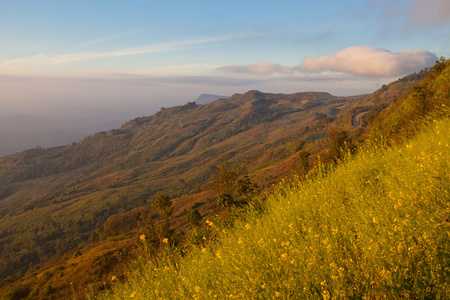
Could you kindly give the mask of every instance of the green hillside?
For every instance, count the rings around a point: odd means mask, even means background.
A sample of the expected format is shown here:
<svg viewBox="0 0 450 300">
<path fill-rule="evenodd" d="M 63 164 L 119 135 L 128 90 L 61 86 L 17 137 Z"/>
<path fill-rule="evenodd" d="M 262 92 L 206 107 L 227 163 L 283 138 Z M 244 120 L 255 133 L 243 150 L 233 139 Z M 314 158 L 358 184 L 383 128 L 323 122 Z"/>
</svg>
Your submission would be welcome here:
<svg viewBox="0 0 450 300">
<path fill-rule="evenodd" d="M 85 298 L 87 292 L 92 295 L 101 293 L 116 281 L 126 282 L 129 263 L 143 256 L 149 259 L 170 250 L 168 244 L 188 256 L 190 244 L 206 246 L 217 239 L 239 218 L 252 191 L 262 199 L 271 193 L 283 178 L 298 178 L 304 181 L 305 174 L 321 161 L 332 164 L 342 158 L 341 147 L 355 152 L 359 140 L 377 140 L 374 128 L 383 128 L 389 114 L 384 110 L 376 110 L 376 103 L 371 99 L 381 92 L 382 103 L 387 106 L 390 102 L 403 103 L 407 96 L 395 97 L 417 85 L 424 74 L 403 78 L 372 95 L 337 97 L 326 93 L 310 92 L 291 94 L 272 94 L 252 91 L 201 105 L 189 103 L 183 106 L 163 108 L 153 116 L 134 119 L 115 130 L 98 133 L 72 145 L 48 149 L 36 148 L 2 158 L 0 164 L 0 296 L 10 299 L 40 299 Z M 225 165 L 230 166 L 230 173 L 234 174 L 231 192 L 236 199 L 218 197 L 221 191 L 213 183 L 218 170 Z M 362 110 L 371 110 L 371 127 L 363 134 L 363 129 L 352 127 L 351 119 Z M 157 193 L 172 197 L 169 208 L 157 207 Z M 424 87 L 436 82 L 431 76 L 449 71 L 444 68 L 430 72 Z M 220 233 L 212 226 L 206 226 L 204 220 L 223 223 Z M 262 210 L 271 206 L 260 200 L 249 205 Z M 192 218 L 197 213 L 203 221 L 200 227 Z M 423 113 L 422 118 L 438 111 L 434 108 Z M 445 88 L 445 81 L 435 85 Z M 139 239 L 144 233 L 145 241 Z"/>
<path fill-rule="evenodd" d="M 102 294 L 104 299 L 274 299 L 332 299 L 345 298 L 360 299 L 397 298 L 418 299 L 446 299 L 450 292 L 450 247 L 448 229 L 449 224 L 450 176 L 450 62 L 440 61 L 414 91 L 377 116 L 372 128 L 366 137 L 375 141 L 363 146 L 354 157 L 349 156 L 336 166 L 321 165 L 303 179 L 284 181 L 266 200 L 256 199 L 233 225 L 224 226 L 213 218 L 207 220 L 203 232 L 206 242 L 190 246 L 189 250 L 181 255 L 178 248 L 168 242 L 159 260 L 140 259 L 136 262 L 132 271 L 126 275 L 127 281 Z M 404 125 L 396 135 L 392 129 L 399 123 Z M 395 137 L 389 147 L 383 140 Z M 146 237 L 141 235 L 141 243 L 145 249 Z M 417 91 L 428 91 L 426 98 Z M 113 282 L 117 279 L 115 273 L 109 280 Z M 207 243 L 211 237 L 215 237 L 215 242 Z M 381 131 L 384 139 L 377 139 Z M 388 124 L 394 125 L 382 132 Z"/>
</svg>

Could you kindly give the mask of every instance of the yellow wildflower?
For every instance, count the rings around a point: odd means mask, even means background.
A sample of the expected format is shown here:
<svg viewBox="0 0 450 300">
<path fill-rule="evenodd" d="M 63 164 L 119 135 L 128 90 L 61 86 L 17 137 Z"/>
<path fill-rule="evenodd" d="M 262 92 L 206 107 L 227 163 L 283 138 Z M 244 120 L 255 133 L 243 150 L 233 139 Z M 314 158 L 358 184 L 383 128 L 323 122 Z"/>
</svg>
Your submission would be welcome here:
<svg viewBox="0 0 450 300">
<path fill-rule="evenodd" d="M 164 238 L 162 241 L 162 242 L 167 244 L 168 242 L 168 238 Z"/>
<path fill-rule="evenodd" d="M 134 298 L 136 294 L 135 290 L 130 296 L 130 298 Z"/>
<path fill-rule="evenodd" d="M 141 234 L 143 235 L 140 235 L 140 240 L 144 241 L 146 238 L 145 234 Z"/>
</svg>

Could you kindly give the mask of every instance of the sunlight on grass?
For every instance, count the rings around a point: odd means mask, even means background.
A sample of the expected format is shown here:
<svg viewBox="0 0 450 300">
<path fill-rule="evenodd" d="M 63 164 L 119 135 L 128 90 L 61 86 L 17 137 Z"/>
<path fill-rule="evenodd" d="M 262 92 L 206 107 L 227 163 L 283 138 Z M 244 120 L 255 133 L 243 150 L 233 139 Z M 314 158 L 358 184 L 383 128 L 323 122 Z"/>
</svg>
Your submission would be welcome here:
<svg viewBox="0 0 450 300">
<path fill-rule="evenodd" d="M 187 256 L 181 258 L 169 245 L 161 264 L 142 265 L 129 274 L 130 283 L 117 287 L 103 297 L 110 299 L 262 299 L 322 298 L 326 299 L 349 298 L 447 298 L 450 292 L 450 203 L 450 120 L 435 122 L 421 134 L 403 146 L 384 150 L 368 149 L 324 175 L 308 179 L 302 183 L 284 182 L 267 201 L 267 212 L 263 214 L 250 210 L 244 220 L 238 221 L 232 229 L 219 228 L 213 221 L 209 227 L 219 235 L 219 242 L 205 248 L 192 249 Z"/>
</svg>

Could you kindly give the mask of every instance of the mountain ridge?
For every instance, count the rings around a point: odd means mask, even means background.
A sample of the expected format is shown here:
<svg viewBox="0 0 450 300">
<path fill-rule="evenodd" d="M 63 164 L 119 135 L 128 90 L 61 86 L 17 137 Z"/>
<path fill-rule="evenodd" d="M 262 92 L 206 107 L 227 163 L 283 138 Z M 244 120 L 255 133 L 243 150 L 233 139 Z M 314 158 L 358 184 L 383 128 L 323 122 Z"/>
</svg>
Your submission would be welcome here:
<svg viewBox="0 0 450 300">
<path fill-rule="evenodd" d="M 203 216 L 212 215 L 220 210 L 215 201 L 216 193 L 208 184 L 222 156 L 238 167 L 241 175 L 248 174 L 253 182 L 257 183 L 259 191 L 268 190 L 282 177 L 289 175 L 298 168 L 299 160 L 297 153 L 302 149 L 311 153 L 311 162 L 319 155 L 326 153 L 328 130 L 336 123 L 342 122 L 357 104 L 367 96 L 337 97 L 328 93 L 306 92 L 291 94 L 275 94 L 250 91 L 201 105 L 191 102 L 181 106 L 165 108 L 150 116 L 135 118 L 116 129 L 97 133 L 69 146 L 45 149 L 32 149 L 4 157 L 0 162 L 0 223 L 2 230 L 0 237 L 3 257 L 0 263 L 0 277 L 5 284 L 23 276 L 31 263 L 38 266 L 34 271 L 48 268 L 50 256 L 65 261 L 70 253 L 95 247 L 95 243 L 104 243 L 111 238 L 126 239 L 137 230 L 136 224 L 143 212 L 156 213 L 146 203 L 151 202 L 156 193 L 167 193 L 174 198 L 174 221 L 178 228 L 183 228 L 187 211 L 197 206 Z M 111 225 L 113 215 L 115 220 L 126 225 Z M 101 276 L 91 280 L 101 280 L 104 271 L 99 270 Z M 21 249 L 20 255 L 12 250 Z M 348 121 L 348 129 L 354 130 Z"/>
</svg>

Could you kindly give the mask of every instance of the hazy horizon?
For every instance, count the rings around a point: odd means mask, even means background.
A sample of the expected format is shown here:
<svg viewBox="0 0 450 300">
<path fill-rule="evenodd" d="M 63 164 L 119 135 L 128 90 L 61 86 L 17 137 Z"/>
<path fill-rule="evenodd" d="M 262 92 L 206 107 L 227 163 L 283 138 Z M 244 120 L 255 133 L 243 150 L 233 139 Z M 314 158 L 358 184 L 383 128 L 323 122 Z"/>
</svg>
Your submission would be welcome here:
<svg viewBox="0 0 450 300">
<path fill-rule="evenodd" d="M 17 114 L 69 120 L 87 118 L 98 119 L 97 125 L 153 114 L 160 108 L 183 104 L 194 100 L 201 94 L 231 95 L 252 90 L 273 93 L 291 93 L 307 91 L 328 92 L 339 97 L 374 92 L 377 87 L 434 64 L 436 58 L 450 56 L 450 42 L 446 37 L 450 36 L 450 2 L 446 0 L 397 0 L 299 1 L 285 0 L 273 2 L 245 1 L 214 2 L 208 1 L 110 1 L 106 4 L 84 0 L 73 2 L 25 0 L 1 2 L 0 7 L 0 38 L 2 42 L 0 53 L 0 115 Z"/>
</svg>

